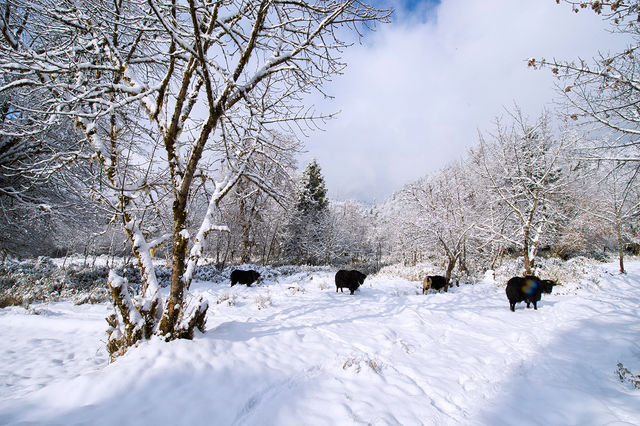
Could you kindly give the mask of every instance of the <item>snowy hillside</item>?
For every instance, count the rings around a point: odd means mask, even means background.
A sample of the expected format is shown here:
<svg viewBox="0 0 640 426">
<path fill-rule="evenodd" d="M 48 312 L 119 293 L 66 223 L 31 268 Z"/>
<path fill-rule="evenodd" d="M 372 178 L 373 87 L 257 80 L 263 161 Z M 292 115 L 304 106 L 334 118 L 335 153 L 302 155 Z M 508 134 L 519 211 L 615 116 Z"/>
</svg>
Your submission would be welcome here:
<svg viewBox="0 0 640 426">
<path fill-rule="evenodd" d="M 192 291 L 209 299 L 208 331 L 191 341 L 149 342 L 133 350 L 113 364 L 108 364 L 104 343 L 108 305 L 74 305 L 66 302 L 0 309 L 0 424 L 257 425 L 307 425 L 394 424 L 562 425 L 640 424 L 640 391 L 617 377 L 618 362 L 635 374 L 640 374 L 640 261 L 629 262 L 627 276 L 616 275 L 614 265 L 542 299 L 536 312 L 520 303 L 512 314 L 501 284 L 488 280 L 451 289 L 447 294 L 420 295 L 419 284 L 388 273 L 371 276 L 354 296 L 335 292 L 332 269 L 303 271 L 276 282 L 272 279 L 252 288 L 200 282 L 193 283 Z"/>
</svg>

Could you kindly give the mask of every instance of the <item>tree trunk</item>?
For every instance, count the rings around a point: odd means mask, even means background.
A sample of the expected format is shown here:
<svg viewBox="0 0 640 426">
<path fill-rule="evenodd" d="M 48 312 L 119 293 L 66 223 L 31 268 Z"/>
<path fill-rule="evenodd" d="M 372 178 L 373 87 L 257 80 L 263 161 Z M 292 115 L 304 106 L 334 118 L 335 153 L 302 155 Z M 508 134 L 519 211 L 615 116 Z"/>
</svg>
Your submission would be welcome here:
<svg viewBox="0 0 640 426">
<path fill-rule="evenodd" d="M 445 277 L 448 284 L 450 280 L 452 272 L 455 267 L 457 259 L 457 257 L 452 257 L 448 256 L 448 265 L 446 270 Z"/>
<path fill-rule="evenodd" d="M 249 263 L 251 259 L 251 250 L 252 244 L 250 239 L 250 235 L 251 225 L 249 221 L 243 225 L 242 229 L 241 244 L 241 263 Z"/>
<path fill-rule="evenodd" d="M 250 244 L 248 239 L 244 234 L 241 239 L 240 256 L 240 262 L 243 263 L 250 263 Z"/>
<path fill-rule="evenodd" d="M 184 226 L 186 219 L 186 213 L 182 203 L 176 200 L 173 207 L 174 225 L 172 255 L 172 268 L 170 294 L 167 302 L 167 306 L 159 328 L 162 335 L 169 339 L 173 338 L 173 336 L 182 305 L 185 287 L 183 280 L 183 275 L 185 271 L 185 262 L 188 245 L 188 240 L 184 234 Z"/>
<path fill-rule="evenodd" d="M 621 224 L 619 220 L 616 220 L 616 225 L 615 223 L 618 246 L 619 262 L 619 267 L 621 275 L 626 273 L 624 267 L 624 248 L 621 229 Z"/>
<path fill-rule="evenodd" d="M 500 263 L 503 253 L 502 245 L 499 245 L 494 256 L 493 256 L 490 269 L 495 271 L 496 266 Z"/>
<path fill-rule="evenodd" d="M 460 268 L 459 266 L 460 271 L 467 275 L 469 275 L 469 271 L 466 262 L 466 240 L 463 240 L 463 245 L 462 252 L 460 258 Z"/>
<path fill-rule="evenodd" d="M 241 231 L 240 256 L 241 263 L 249 263 L 251 259 L 251 252 L 252 244 L 250 236 L 251 236 L 252 221 L 254 213 L 254 208 L 248 209 L 247 202 L 243 197 L 241 197 L 239 203 L 240 218 L 242 221 Z M 239 190 L 241 193 L 246 191 L 244 181 L 240 180 L 241 185 Z"/>
<path fill-rule="evenodd" d="M 529 255 L 529 228 L 525 226 L 524 233 L 523 255 L 524 265 L 524 275 L 531 275 L 531 267 Z"/>
<path fill-rule="evenodd" d="M 266 255 L 263 260 L 263 265 L 266 265 L 274 251 L 274 246 L 277 235 L 279 228 L 279 222 L 275 227 L 273 234 L 268 245 L 268 250 L 266 244 L 265 247 Z"/>
</svg>

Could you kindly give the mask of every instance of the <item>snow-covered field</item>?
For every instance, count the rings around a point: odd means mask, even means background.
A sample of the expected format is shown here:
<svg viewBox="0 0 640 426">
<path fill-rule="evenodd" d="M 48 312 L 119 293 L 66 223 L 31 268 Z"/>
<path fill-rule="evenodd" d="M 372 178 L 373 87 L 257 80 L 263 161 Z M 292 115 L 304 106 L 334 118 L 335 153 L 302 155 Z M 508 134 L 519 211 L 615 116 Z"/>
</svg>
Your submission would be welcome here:
<svg viewBox="0 0 640 426">
<path fill-rule="evenodd" d="M 640 373 L 640 261 L 629 262 L 627 276 L 617 275 L 613 264 L 578 283 L 558 288 L 557 294 L 544 295 L 537 312 L 519 304 L 515 313 L 510 312 L 503 287 L 489 279 L 452 289 L 446 294 L 419 295 L 419 283 L 384 274 L 372 275 L 355 295 L 335 292 L 332 270 L 312 270 L 250 288 L 195 281 L 191 291 L 210 300 L 208 331 L 191 341 L 147 342 L 109 365 L 104 344 L 108 305 L 75 305 L 65 302 L 0 309 L 0 424 L 209 425 L 417 425 L 465 424 L 482 425 L 585 425 L 640 424 L 640 390 L 620 381 L 616 372 L 619 361 L 634 374 Z"/>
</svg>

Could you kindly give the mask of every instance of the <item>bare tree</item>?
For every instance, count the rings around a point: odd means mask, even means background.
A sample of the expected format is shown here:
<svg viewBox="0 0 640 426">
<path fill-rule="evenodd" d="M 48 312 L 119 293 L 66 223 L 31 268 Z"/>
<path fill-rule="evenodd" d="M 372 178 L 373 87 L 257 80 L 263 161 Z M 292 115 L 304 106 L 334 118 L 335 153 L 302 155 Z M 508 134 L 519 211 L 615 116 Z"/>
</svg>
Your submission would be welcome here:
<svg viewBox="0 0 640 426">
<path fill-rule="evenodd" d="M 582 180 L 583 184 L 578 190 L 585 201 L 583 207 L 587 218 L 604 225 L 607 233 L 616 237 L 620 273 L 625 273 L 624 262 L 625 247 L 634 240 L 634 226 L 640 216 L 640 190 L 637 185 L 637 181 L 639 170 L 637 166 L 629 161 L 611 161 L 589 162 L 589 169 L 585 172 L 586 178 Z"/>
<path fill-rule="evenodd" d="M 329 208 L 333 231 L 335 235 L 331 256 L 332 260 L 339 263 L 347 262 L 353 264 L 371 264 L 375 259 L 375 239 L 373 234 L 375 226 L 373 214 L 371 209 L 353 200 L 340 202 L 330 201 Z"/>
<path fill-rule="evenodd" d="M 456 163 L 447 167 L 440 171 L 408 185 L 401 191 L 402 209 L 408 212 L 413 212 L 414 219 L 407 222 L 413 222 L 415 237 L 422 245 L 432 250 L 440 247 L 446 259 L 445 277 L 448 282 L 457 263 L 465 270 L 465 255 L 467 239 L 474 226 L 476 218 L 472 214 L 475 197 L 474 191 L 468 181 L 467 176 L 460 163 Z"/>
<path fill-rule="evenodd" d="M 342 28 L 356 30 L 387 18 L 389 14 L 356 1 L 326 2 L 247 1 L 99 0 L 89 3 L 72 3 L 43 0 L 9 0 L 5 2 L 1 27 L 0 68 L 5 77 L 0 93 L 24 88 L 41 94 L 45 100 L 36 112 L 46 118 L 34 127 L 61 116 L 73 119 L 93 148 L 93 159 L 102 172 L 101 186 L 95 188 L 102 201 L 116 213 L 130 239 L 144 281 L 139 294 L 133 298 L 124 280 L 113 272 L 109 279 L 117 312 L 109 320 L 112 327 L 108 344 L 112 356 L 118 356 L 139 340 L 158 333 L 168 340 L 192 336 L 195 328 L 203 330 L 207 308 L 205 300 L 190 302 L 186 294 L 208 233 L 229 230 L 219 219 L 219 203 L 242 177 L 247 179 L 275 198 L 280 196 L 261 173 L 260 159 L 269 159 L 268 149 L 287 149 L 279 145 L 273 131 L 286 125 L 317 119 L 303 108 L 303 95 L 345 67 L 338 56 L 348 43 L 340 38 Z M 165 304 L 160 294 L 151 258 L 152 249 L 171 239 L 171 290 Z M 210 194 L 209 205 L 194 236 L 188 232 L 189 206 L 197 184 L 204 181 Z M 172 231 L 166 234 L 145 228 L 148 216 L 162 211 L 153 207 L 166 198 L 172 201 Z"/>
<path fill-rule="evenodd" d="M 0 226 L 3 231 L 0 237 L 0 252 L 21 256 L 34 255 L 53 255 L 59 251 L 77 247 L 78 240 L 71 234 L 61 235 L 63 230 L 73 226 L 90 233 L 105 227 L 107 221 L 100 219 L 96 209 L 96 204 L 85 190 L 87 182 L 92 181 L 92 174 L 87 165 L 74 160 L 81 156 L 89 157 L 88 152 L 75 133 L 70 123 L 64 120 L 51 122 L 34 132 L 21 133 L 20 129 L 29 128 L 34 121 L 32 115 L 17 110 L 12 106 L 18 102 L 30 109 L 42 102 L 38 96 L 32 96 L 24 89 L 14 93 L 0 92 Z"/>
<path fill-rule="evenodd" d="M 581 159 L 594 161 L 596 170 L 610 164 L 606 177 L 599 180 L 597 201 L 605 204 L 598 206 L 604 210 L 600 214 L 597 209 L 591 213 L 599 215 L 598 219 L 611 223 L 615 230 L 620 261 L 620 271 L 624 272 L 623 259 L 623 228 L 634 215 L 634 202 L 629 200 L 635 188 L 640 156 L 640 119 L 638 113 L 640 106 L 640 59 L 639 55 L 640 41 L 640 4 L 633 0 L 576 1 L 562 0 L 572 6 L 573 11 L 592 10 L 610 22 L 612 30 L 629 42 L 627 48 L 617 52 L 597 52 L 597 56 L 591 61 L 580 59 L 571 61 L 555 59 L 531 59 L 528 64 L 535 68 L 549 68 L 558 79 L 560 91 L 568 108 L 567 116 L 576 121 L 580 120 L 594 125 L 597 143 L 581 155 Z"/>
<path fill-rule="evenodd" d="M 399 262 L 406 264 L 412 261 L 412 252 L 416 249 L 415 238 L 413 231 L 415 227 L 411 225 L 416 222 L 407 214 L 409 211 L 403 208 L 403 197 L 402 190 L 394 193 L 380 204 L 376 206 L 376 216 L 377 239 L 381 250 L 387 251 L 380 256 L 387 255 L 390 261 Z"/>
<path fill-rule="evenodd" d="M 270 183 L 271 191 L 278 194 L 278 198 L 270 197 L 268 193 L 248 179 L 243 177 L 228 195 L 224 205 L 221 205 L 222 213 L 233 234 L 239 236 L 236 246 L 230 248 L 232 254 L 239 253 L 239 262 L 248 263 L 260 256 L 264 262 L 267 257 L 271 256 L 273 250 L 274 240 L 280 236 L 284 223 L 285 210 L 293 203 L 295 197 L 293 180 L 289 173 L 294 173 L 296 163 L 293 154 L 298 151 L 300 144 L 297 140 L 280 134 L 279 145 L 290 147 L 285 150 L 270 150 L 270 158 L 262 158 L 261 169 L 261 176 Z"/>
<path fill-rule="evenodd" d="M 636 146 L 635 152 L 625 152 L 637 160 L 640 130 L 640 119 L 637 112 L 640 105 L 640 59 L 639 55 L 640 41 L 640 5 L 634 0 L 596 1 L 578 1 L 562 0 L 570 4 L 575 12 L 585 9 L 591 9 L 611 22 L 612 30 L 629 42 L 628 47 L 621 52 L 594 52 L 595 58 L 591 61 L 580 59 L 573 60 L 553 59 L 530 59 L 529 66 L 536 68 L 549 68 L 559 81 L 559 89 L 568 107 L 567 116 L 574 120 L 582 119 L 627 136 L 619 139 L 619 146 Z"/>
<path fill-rule="evenodd" d="M 552 135 L 548 117 L 544 114 L 535 124 L 529 124 L 517 109 L 512 116 L 513 124 L 509 127 L 502 126 L 498 120 L 496 134 L 491 135 L 492 140 L 488 141 L 482 134 L 480 138 L 480 146 L 471 151 L 471 156 L 475 169 L 487 188 L 490 198 L 486 202 L 500 207 L 499 211 L 503 212 L 503 219 L 496 220 L 494 215 L 489 227 L 486 223 L 477 225 L 490 238 L 499 239 L 520 248 L 524 261 L 525 274 L 532 274 L 537 250 L 550 225 L 561 217 L 563 208 L 558 208 L 563 197 L 569 176 L 561 155 L 568 143 L 567 134 L 557 138 Z"/>
</svg>

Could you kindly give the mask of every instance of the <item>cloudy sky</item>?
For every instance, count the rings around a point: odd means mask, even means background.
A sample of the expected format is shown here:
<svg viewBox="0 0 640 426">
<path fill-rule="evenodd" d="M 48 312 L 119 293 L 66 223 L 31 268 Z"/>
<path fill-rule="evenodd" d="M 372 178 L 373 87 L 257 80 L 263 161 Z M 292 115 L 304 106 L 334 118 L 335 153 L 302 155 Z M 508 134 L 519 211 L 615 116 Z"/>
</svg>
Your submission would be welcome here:
<svg viewBox="0 0 640 426">
<path fill-rule="evenodd" d="M 526 65 L 527 58 L 591 59 L 600 51 L 619 50 L 624 42 L 606 31 L 607 25 L 596 15 L 587 10 L 575 15 L 567 5 L 557 5 L 555 0 L 396 0 L 378 2 L 395 9 L 393 23 L 383 25 L 344 53 L 348 66 L 344 74 L 334 79 L 325 89 L 335 98 L 329 101 L 315 100 L 316 107 L 323 111 L 340 111 L 339 116 L 305 141 L 307 151 L 300 159 L 301 169 L 314 157 L 320 163 L 331 199 L 353 199 L 366 202 L 382 201 L 408 182 L 430 173 L 463 156 L 466 148 L 476 143 L 478 131 L 491 130 L 493 120 L 516 103 L 533 119 L 545 108 L 550 109 L 557 96 L 554 87 L 555 80 L 549 70 L 533 70 Z"/>
</svg>

